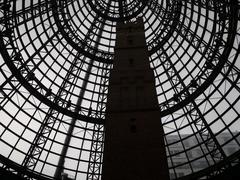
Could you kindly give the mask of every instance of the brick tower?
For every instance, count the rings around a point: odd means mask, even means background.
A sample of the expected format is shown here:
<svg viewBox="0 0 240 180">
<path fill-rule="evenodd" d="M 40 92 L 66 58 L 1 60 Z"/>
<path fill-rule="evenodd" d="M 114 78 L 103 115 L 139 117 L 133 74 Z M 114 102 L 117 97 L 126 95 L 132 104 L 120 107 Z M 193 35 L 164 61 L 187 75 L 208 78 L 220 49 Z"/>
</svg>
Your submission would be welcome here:
<svg viewBox="0 0 240 180">
<path fill-rule="evenodd" d="M 120 23 L 117 26 L 117 32 L 115 54 L 114 67 L 111 73 L 110 84 L 107 108 L 106 123 L 106 129 L 103 171 L 103 180 L 165 180 L 169 179 L 167 163 L 163 137 L 163 130 L 161 126 L 160 115 L 154 83 L 154 79 L 153 72 L 150 68 L 149 64 L 144 32 L 144 26 L 142 20 L 138 18 L 137 22 L 124 24 Z"/>
</svg>

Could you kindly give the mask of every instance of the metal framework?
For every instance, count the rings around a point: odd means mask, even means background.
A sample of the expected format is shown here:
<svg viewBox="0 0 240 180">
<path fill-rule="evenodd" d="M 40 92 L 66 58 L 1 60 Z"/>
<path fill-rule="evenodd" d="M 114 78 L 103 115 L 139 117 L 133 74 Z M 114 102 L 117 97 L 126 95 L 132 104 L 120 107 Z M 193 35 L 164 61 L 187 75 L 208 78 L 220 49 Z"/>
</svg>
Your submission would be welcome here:
<svg viewBox="0 0 240 180">
<path fill-rule="evenodd" d="M 156 96 L 158 100 L 161 113 L 169 170 L 172 179 L 182 178 L 178 171 L 183 168 L 189 168 L 189 174 L 184 178 L 207 178 L 220 174 L 225 170 L 237 164 L 240 158 L 240 45 L 240 1 L 234 0 L 107 0 L 0 0 L 0 148 L 0 167 L 28 179 L 59 179 L 64 173 L 73 179 L 100 180 L 104 147 L 104 126 L 109 80 L 113 67 L 114 51 L 116 36 L 116 23 L 134 22 L 138 18 L 142 18 L 145 26 L 145 34 L 149 57 L 149 63 L 155 75 Z M 226 147 L 230 144 L 235 144 L 237 148 L 229 154 Z M 200 170 L 195 168 L 202 159 L 206 162 L 205 167 Z M 229 134 L 225 142 L 219 142 L 219 137 L 224 134 Z M 192 157 L 190 152 L 198 149 L 199 153 L 198 157 Z M 185 157 L 181 164 L 175 161 L 180 156 Z M 194 139 L 194 144 L 186 145 L 187 139 Z M 181 148 L 177 151 L 173 150 L 177 143 Z"/>
</svg>

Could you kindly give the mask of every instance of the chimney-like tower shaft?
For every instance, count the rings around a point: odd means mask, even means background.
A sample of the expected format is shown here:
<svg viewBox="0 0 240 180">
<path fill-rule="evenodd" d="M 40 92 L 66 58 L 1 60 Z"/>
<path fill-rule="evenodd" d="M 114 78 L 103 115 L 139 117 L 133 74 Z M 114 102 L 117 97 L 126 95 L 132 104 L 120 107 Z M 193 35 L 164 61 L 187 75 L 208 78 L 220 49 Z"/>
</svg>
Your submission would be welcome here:
<svg viewBox="0 0 240 180">
<path fill-rule="evenodd" d="M 160 109 L 158 107 L 156 92 L 154 84 L 154 76 L 149 64 L 147 48 L 145 38 L 143 21 L 139 18 L 135 23 L 117 24 L 117 32 L 115 52 L 114 67 L 111 74 L 108 100 L 107 104 L 106 127 L 104 154 L 103 175 L 103 180 L 165 180 L 169 179 L 167 162 L 163 136 L 163 129 L 161 125 Z"/>
</svg>

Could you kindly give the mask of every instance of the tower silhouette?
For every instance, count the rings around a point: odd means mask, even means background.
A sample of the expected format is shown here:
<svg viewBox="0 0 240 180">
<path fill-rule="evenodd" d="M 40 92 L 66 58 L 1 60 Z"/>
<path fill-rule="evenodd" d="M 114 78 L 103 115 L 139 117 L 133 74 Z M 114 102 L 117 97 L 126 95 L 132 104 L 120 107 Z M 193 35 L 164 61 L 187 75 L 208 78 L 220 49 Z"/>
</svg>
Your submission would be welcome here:
<svg viewBox="0 0 240 180">
<path fill-rule="evenodd" d="M 71 179 L 80 180 L 157 179 L 215 179 L 238 178 L 240 151 L 240 65 L 239 61 L 240 45 L 240 3 L 236 0 L 205 1 L 201 0 L 43 0 L 30 1 L 26 0 L 0 0 L 0 169 L 0 177 L 16 179 Z"/>
</svg>

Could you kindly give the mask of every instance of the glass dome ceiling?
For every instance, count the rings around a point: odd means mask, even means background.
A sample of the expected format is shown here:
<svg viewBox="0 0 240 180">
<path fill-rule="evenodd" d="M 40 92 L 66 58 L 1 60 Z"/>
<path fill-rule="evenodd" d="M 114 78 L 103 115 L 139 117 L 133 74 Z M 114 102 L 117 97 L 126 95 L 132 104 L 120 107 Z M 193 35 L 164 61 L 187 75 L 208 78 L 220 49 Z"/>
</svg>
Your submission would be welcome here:
<svg viewBox="0 0 240 180">
<path fill-rule="evenodd" d="M 114 65 L 114 51 L 116 36 L 116 27 L 117 23 L 133 22 L 139 18 L 143 19 L 150 66 L 154 72 L 157 97 L 162 115 L 161 119 L 165 133 L 165 142 L 169 165 L 169 170 L 173 175 L 173 179 L 179 177 L 178 170 L 187 166 L 190 174 L 200 171 L 194 168 L 199 161 L 205 159 L 207 168 L 224 162 L 220 169 L 226 168 L 229 164 L 229 159 L 236 159 L 239 152 L 239 145 L 240 81 L 239 45 L 240 41 L 239 2 L 228 0 L 224 1 L 178 0 L 71 0 L 19 0 L 15 1 L 1 0 L 0 5 L 0 49 L 1 54 L 0 59 L 0 142 L 2 159 L 6 158 L 36 174 L 52 178 L 64 146 L 68 140 L 64 168 L 64 172 L 76 179 L 86 179 L 93 174 L 100 178 L 102 164 L 104 136 L 104 123 L 110 72 Z M 235 144 L 236 148 L 232 153 L 228 153 L 227 148 L 228 144 Z M 224 142 L 220 142 L 218 138 L 227 133 L 229 138 Z M 189 155 L 192 150 L 199 150 L 198 156 L 193 158 Z M 176 160 L 178 156 L 182 156 L 186 159 L 179 164 Z M 189 139 L 195 139 L 190 147 L 184 143 Z M 174 150 L 175 144 L 180 144 L 180 150 Z M 2 166 L 6 166 L 1 160 Z"/>
</svg>

